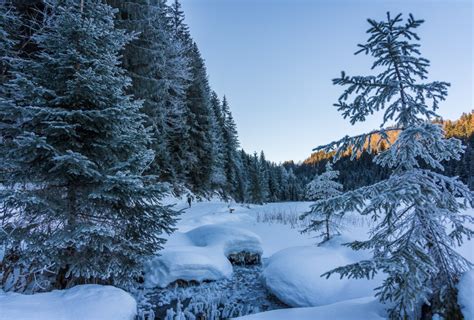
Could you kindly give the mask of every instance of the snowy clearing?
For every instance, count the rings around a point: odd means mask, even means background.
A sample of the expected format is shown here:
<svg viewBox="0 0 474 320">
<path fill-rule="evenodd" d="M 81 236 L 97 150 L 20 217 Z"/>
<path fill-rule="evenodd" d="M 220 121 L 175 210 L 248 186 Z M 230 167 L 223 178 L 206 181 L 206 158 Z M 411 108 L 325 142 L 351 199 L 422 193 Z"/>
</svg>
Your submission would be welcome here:
<svg viewBox="0 0 474 320">
<path fill-rule="evenodd" d="M 230 204 L 217 200 L 194 203 L 190 209 L 181 201 L 176 207 L 185 209 L 178 224 L 178 230 L 169 237 L 164 250 L 147 265 L 145 280 L 148 288 L 165 287 L 177 280 L 201 282 L 205 280 L 233 279 L 233 268 L 227 257 L 233 253 L 245 251 L 260 254 L 265 258 L 261 278 L 256 274 L 249 277 L 250 281 L 236 292 L 232 289 L 224 294 L 230 293 L 242 300 L 244 306 L 247 296 L 254 294 L 252 283 L 264 286 L 282 302 L 296 308 L 273 310 L 279 304 L 259 310 L 272 310 L 239 318 L 248 320 L 273 319 L 330 319 L 341 320 L 364 319 L 374 320 L 385 319 L 384 306 L 377 302 L 373 295 L 373 289 L 382 281 L 382 275 L 373 280 L 355 280 L 341 279 L 337 276 L 322 279 L 321 274 L 337 266 L 343 265 L 369 257 L 369 252 L 354 252 L 340 244 L 357 239 L 362 240 L 366 238 L 370 223 L 356 214 L 346 214 L 343 234 L 320 246 L 315 246 L 319 240 L 307 234 L 301 234 L 298 216 L 309 209 L 310 202 L 293 202 L 252 205 Z M 134 299 L 124 291 L 110 286 L 84 285 L 65 290 L 31 295 L 24 295 L 12 293 L 0 293 L 0 319 L 109 319 L 120 320 L 133 319 L 136 313 L 136 304 Z M 464 276 L 459 286 L 459 302 L 467 320 L 472 320 L 472 282 L 474 277 L 472 271 Z M 473 260 L 472 240 L 464 244 L 459 250 L 468 259 Z M 234 301 L 233 297 L 221 298 L 219 292 L 212 292 L 218 301 Z M 208 284 L 209 288 L 227 288 L 227 280 L 220 285 Z M 174 293 L 164 291 L 160 295 L 172 298 Z M 267 301 L 264 296 L 259 296 L 258 300 Z M 190 296 L 196 289 L 189 287 Z M 201 304 L 208 300 L 203 295 Z M 246 293 L 245 286 L 249 287 Z"/>
<path fill-rule="evenodd" d="M 28 295 L 13 293 L 5 293 L 0 291 L 0 320 L 89 320 L 93 319 L 110 320 L 132 320 L 135 318 L 137 306 L 134 298 L 126 292 L 118 288 L 112 286 L 90 285 L 79 285 L 70 289 L 62 290 L 56 290 L 51 292 Z"/>
</svg>

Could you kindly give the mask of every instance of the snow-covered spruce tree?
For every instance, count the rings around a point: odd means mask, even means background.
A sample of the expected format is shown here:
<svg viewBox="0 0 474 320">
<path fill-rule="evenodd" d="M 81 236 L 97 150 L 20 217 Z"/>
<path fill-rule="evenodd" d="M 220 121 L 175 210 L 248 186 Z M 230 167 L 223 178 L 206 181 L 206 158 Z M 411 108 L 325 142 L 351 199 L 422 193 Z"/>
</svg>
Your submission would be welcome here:
<svg viewBox="0 0 474 320">
<path fill-rule="evenodd" d="M 159 203 L 164 190 L 154 177 L 142 174 L 153 160 L 154 154 L 147 147 L 151 140 L 143 125 L 143 118 L 139 112 L 141 105 L 123 92 L 130 84 L 130 80 L 119 66 L 119 52 L 132 37 L 114 26 L 114 10 L 100 0 L 60 0 L 46 3 L 51 16 L 48 24 L 31 38 L 39 48 L 30 60 L 26 60 L 12 71 L 15 77 L 3 86 L 9 103 L 3 103 L 0 112 L 0 133 L 9 152 L 1 154 L 1 162 L 8 170 L 2 171 L 3 187 L 0 191 L 0 216 L 2 234 L 8 234 L 6 255 L 13 258 L 3 262 L 4 269 L 20 271 L 20 285 L 30 286 L 42 271 L 52 275 L 51 284 L 57 287 L 67 287 L 78 283 L 103 282 L 124 286 L 132 285 L 141 275 L 143 262 L 161 248 L 164 241 L 160 234 L 172 232 L 176 213 L 169 207 Z"/>
<path fill-rule="evenodd" d="M 261 151 L 259 159 L 259 165 L 261 173 L 261 179 L 262 179 L 261 183 L 262 189 L 262 198 L 264 202 L 268 202 L 269 198 L 270 198 L 269 179 L 270 172 L 269 163 L 266 159 L 263 151 Z"/>
<path fill-rule="evenodd" d="M 213 124 L 211 120 L 211 114 L 212 110 L 211 101 L 211 90 L 209 84 L 205 65 L 197 45 L 194 43 L 189 53 L 190 63 L 190 71 L 191 79 L 190 84 L 187 90 L 186 102 L 190 112 L 186 115 L 188 125 L 190 129 L 190 145 L 189 150 L 192 155 L 193 162 L 188 163 L 189 171 L 189 182 L 194 191 L 203 192 L 210 190 L 211 186 L 211 179 L 214 160 L 212 137 Z"/>
<path fill-rule="evenodd" d="M 330 210 L 326 211 L 315 211 L 316 204 L 311 206 L 311 211 L 301 216 L 301 219 L 306 219 L 310 217 L 309 225 L 302 232 L 319 232 L 323 243 L 329 240 L 336 235 L 340 234 L 341 222 L 344 212 Z M 325 172 L 319 175 L 316 175 L 312 181 L 306 186 L 306 197 L 310 200 L 325 200 L 340 195 L 343 186 L 335 180 L 339 177 L 339 171 L 333 170 L 331 162 L 328 161 L 325 168 Z"/>
<path fill-rule="evenodd" d="M 258 156 L 256 152 L 254 152 L 253 156 L 249 156 L 249 193 L 250 199 L 249 199 L 251 203 L 263 204 L 264 200 L 263 189 L 263 178 L 259 160 Z"/>
<path fill-rule="evenodd" d="M 236 201 L 243 203 L 249 202 L 249 164 L 247 154 L 242 148 L 237 155 L 237 178 L 234 195 Z"/>
<path fill-rule="evenodd" d="M 339 171 L 333 169 L 331 162 L 327 161 L 325 168 L 325 171 L 321 174 L 315 176 L 311 182 L 307 184 L 306 189 L 306 197 L 310 200 L 316 200 L 327 199 L 341 194 L 341 191 L 343 186 L 335 180 L 339 177 Z"/>
<path fill-rule="evenodd" d="M 349 118 L 352 123 L 365 120 L 367 116 L 383 109 L 384 115 L 381 129 L 370 133 L 351 138 L 347 137 L 341 140 L 319 148 L 329 152 L 335 150 L 338 157 L 351 146 L 353 158 L 363 150 L 375 133 L 386 139 L 389 130 L 400 130 L 398 138 L 388 149 L 378 154 L 374 160 L 378 165 L 393 169 L 388 179 L 314 204 L 313 211 L 357 211 L 364 215 L 370 215 L 375 222 L 368 241 L 354 241 L 349 246 L 356 250 L 369 249 L 373 254 L 372 259 L 333 269 L 324 275 L 329 276 L 335 273 L 348 277 L 369 278 L 378 272 L 386 273 L 386 279 L 376 291 L 377 298 L 388 304 L 390 319 L 405 319 L 416 318 L 422 305 L 431 303 L 432 312 L 439 312 L 447 319 L 456 319 L 460 316 L 455 297 L 455 287 L 458 276 L 472 265 L 455 251 L 455 246 L 462 243 L 464 237 L 470 238 L 473 234 L 466 223 L 474 221 L 472 217 L 462 213 L 461 210 L 473 205 L 473 195 L 466 186 L 455 177 L 448 177 L 433 170 L 443 170 L 442 160 L 458 159 L 463 150 L 458 139 L 445 139 L 441 127 L 431 122 L 440 101 L 445 99 L 449 84 L 444 82 L 423 82 L 427 77 L 428 60 L 420 56 L 418 38 L 415 30 L 423 21 L 414 19 L 411 14 L 405 23 L 400 15 L 393 17 L 387 14 L 387 21 L 368 20 L 370 25 L 368 42 L 360 46 L 358 53 L 362 52 L 375 58 L 372 69 L 380 71 L 377 76 L 348 76 L 344 73 L 332 82 L 347 87 L 336 105 L 345 118 Z M 394 122 L 390 128 L 384 128 L 390 121 Z"/>
<path fill-rule="evenodd" d="M 189 62 L 182 44 L 175 34 L 172 24 L 173 19 L 169 15 L 169 8 L 164 0 L 155 0 L 146 2 L 134 0 L 121 1 L 109 0 L 111 4 L 119 9 L 117 16 L 119 27 L 131 32 L 139 33 L 137 37 L 126 46 L 124 52 L 123 64 L 132 78 L 132 85 L 129 91 L 137 98 L 144 99 L 143 111 L 147 116 L 146 124 L 151 130 L 156 157 L 150 169 L 151 173 L 159 175 L 162 180 L 176 182 L 184 179 L 185 165 L 189 158 L 188 147 L 189 129 L 185 120 L 185 114 L 188 110 L 186 104 L 186 91 L 189 81 Z"/>
<path fill-rule="evenodd" d="M 223 128 L 224 156 L 224 166 L 227 182 L 226 191 L 234 196 L 237 192 L 237 189 L 240 182 L 239 181 L 238 173 L 241 169 L 240 160 L 237 151 L 239 147 L 239 143 L 237 129 L 230 108 L 227 98 L 224 96 L 222 100 L 222 114 L 224 119 Z"/>
<path fill-rule="evenodd" d="M 213 150 L 213 165 L 211 177 L 211 188 L 214 190 L 222 191 L 225 198 L 227 198 L 227 193 L 225 189 L 227 183 L 227 179 L 224 171 L 225 161 L 225 147 L 223 134 L 224 132 L 224 118 L 222 112 L 221 103 L 216 92 L 211 92 L 211 129 L 212 127 L 211 135 Z"/>
</svg>

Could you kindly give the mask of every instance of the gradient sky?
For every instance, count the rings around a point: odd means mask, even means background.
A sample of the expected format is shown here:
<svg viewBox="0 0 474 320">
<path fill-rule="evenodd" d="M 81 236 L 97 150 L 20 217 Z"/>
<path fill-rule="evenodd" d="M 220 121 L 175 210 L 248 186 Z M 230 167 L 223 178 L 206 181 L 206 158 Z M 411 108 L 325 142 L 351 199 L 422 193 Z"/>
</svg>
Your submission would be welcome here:
<svg viewBox="0 0 474 320">
<path fill-rule="evenodd" d="M 463 113 L 473 109 L 473 6 L 471 0 L 447 0 L 443 1 L 413 0 L 392 1 L 386 0 L 182 0 L 187 22 L 206 62 L 211 86 L 221 96 L 225 94 L 229 100 L 237 125 L 242 147 L 248 152 L 263 150 L 269 160 L 278 162 L 288 160 L 300 161 L 309 156 L 313 147 L 328 143 L 345 135 L 361 133 L 379 127 L 381 117 L 374 116 L 364 123 L 353 126 L 341 117 L 333 105 L 342 92 L 342 88 L 333 86 L 331 80 L 344 70 L 350 75 L 370 75 L 371 59 L 363 55 L 353 55 L 357 44 L 366 41 L 367 18 L 384 19 L 387 11 L 404 14 L 413 13 L 415 17 L 426 21 L 419 29 L 422 55 L 431 60 L 430 80 L 449 81 L 451 85 L 448 98 L 440 107 L 439 114 L 446 119 L 456 119 Z"/>
</svg>

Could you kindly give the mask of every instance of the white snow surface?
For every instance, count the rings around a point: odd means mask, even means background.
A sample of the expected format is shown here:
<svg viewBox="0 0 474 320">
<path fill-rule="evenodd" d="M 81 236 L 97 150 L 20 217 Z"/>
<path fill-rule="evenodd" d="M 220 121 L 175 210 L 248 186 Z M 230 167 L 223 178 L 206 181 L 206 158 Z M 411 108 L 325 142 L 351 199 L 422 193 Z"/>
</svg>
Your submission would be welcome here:
<svg viewBox="0 0 474 320">
<path fill-rule="evenodd" d="M 230 254 L 244 252 L 260 254 L 265 257 L 281 249 L 296 245 L 309 245 L 315 241 L 306 235 L 301 235 L 298 229 L 291 229 L 288 225 L 263 223 L 256 222 L 259 214 L 279 212 L 291 212 L 295 214 L 300 214 L 308 210 L 310 203 L 285 203 L 269 204 L 264 206 L 231 204 L 216 200 L 193 203 L 191 208 L 186 208 L 187 204 L 181 202 L 177 204 L 177 209 L 185 209 L 177 226 L 178 230 L 169 237 L 164 249 L 157 256 L 147 263 L 145 274 L 145 283 L 148 288 L 157 287 L 165 287 L 177 280 L 195 281 L 214 280 L 232 277 L 232 266 L 227 258 Z M 230 208 L 234 209 L 232 214 Z"/>
<path fill-rule="evenodd" d="M 160 255 L 156 257 L 147 263 L 145 273 L 145 283 L 148 288 L 157 287 L 164 287 L 177 280 L 196 281 L 200 282 L 206 280 L 217 280 L 223 278 L 229 278 L 232 274 L 232 266 L 227 258 L 230 254 L 242 252 L 246 252 L 258 254 L 262 254 L 261 242 L 259 237 L 251 231 L 240 228 L 223 225 L 212 224 L 197 227 L 185 233 L 176 232 Z"/>
<path fill-rule="evenodd" d="M 191 208 L 187 208 L 186 200 L 179 201 L 176 207 L 184 210 L 177 225 L 178 231 L 169 237 L 164 250 L 148 264 L 145 279 L 147 287 L 164 287 L 179 279 L 191 281 L 215 280 L 232 277 L 232 267 L 227 258 L 228 254 L 243 251 L 261 253 L 263 258 L 267 258 L 262 275 L 262 279 L 267 288 L 283 302 L 293 307 L 316 307 L 364 297 L 374 297 L 374 288 L 383 282 L 384 274 L 378 274 L 375 279 L 342 279 L 336 274 L 327 279 L 322 274 L 336 267 L 352 263 L 370 257 L 370 252 L 353 251 L 341 244 L 352 241 L 367 239 L 371 221 L 353 213 L 346 213 L 347 226 L 342 235 L 320 246 L 314 245 L 321 239 L 315 239 L 312 234 L 300 234 L 301 227 L 293 226 L 276 221 L 262 221 L 262 217 L 271 216 L 297 217 L 308 210 L 312 202 L 289 202 L 253 205 L 230 204 L 217 199 L 213 199 L 209 201 L 193 202 Z M 467 259 L 474 261 L 472 241 L 467 241 L 459 250 Z"/>
<path fill-rule="evenodd" d="M 373 295 L 373 289 L 381 284 L 383 277 L 378 275 L 375 279 L 341 279 L 337 274 L 328 278 L 320 276 L 325 272 L 334 268 L 355 262 L 354 255 L 350 250 L 338 244 L 330 247 L 304 246 L 285 249 L 272 256 L 267 263 L 262 276 L 266 287 L 283 302 L 293 307 L 306 307 L 326 305 L 345 300 L 364 297 Z"/>
<path fill-rule="evenodd" d="M 462 309 L 463 314 L 465 320 L 474 320 L 474 270 L 470 270 L 462 276 L 458 285 L 458 302 Z"/>
<path fill-rule="evenodd" d="M 379 320 L 386 319 L 384 308 L 374 297 L 365 297 L 363 298 L 355 299 L 317 307 L 295 308 L 274 310 L 266 312 L 258 313 L 242 317 L 235 318 L 241 320 L 293 320 L 291 319 L 304 320 Z"/>
<path fill-rule="evenodd" d="M 126 292 L 118 288 L 112 286 L 90 285 L 80 285 L 69 289 L 29 295 L 14 293 L 5 293 L 0 290 L 0 320 L 92 320 L 96 319 L 105 320 L 132 320 L 135 318 L 137 306 L 134 298 Z"/>
</svg>

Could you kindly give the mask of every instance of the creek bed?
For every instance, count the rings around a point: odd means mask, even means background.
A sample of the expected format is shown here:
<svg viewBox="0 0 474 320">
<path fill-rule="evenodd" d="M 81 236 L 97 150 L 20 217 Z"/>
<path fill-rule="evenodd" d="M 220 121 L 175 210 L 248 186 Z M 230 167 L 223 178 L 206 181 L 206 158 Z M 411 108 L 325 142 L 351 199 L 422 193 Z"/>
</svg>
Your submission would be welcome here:
<svg viewBox="0 0 474 320">
<path fill-rule="evenodd" d="M 288 307 L 267 291 L 260 278 L 262 267 L 261 265 L 244 266 L 233 265 L 234 272 L 230 279 L 222 279 L 217 281 L 198 283 L 183 283 L 172 285 L 163 289 L 154 289 L 148 293 L 149 301 L 156 306 L 154 311 L 155 319 L 166 320 L 175 318 L 177 314 L 184 315 L 185 319 L 210 320 L 226 319 L 253 313 Z"/>
</svg>

